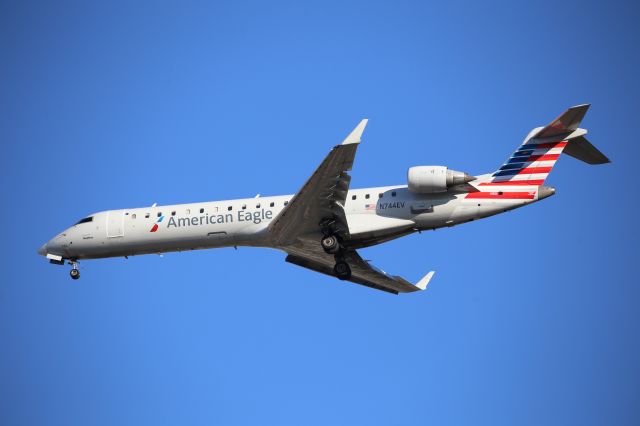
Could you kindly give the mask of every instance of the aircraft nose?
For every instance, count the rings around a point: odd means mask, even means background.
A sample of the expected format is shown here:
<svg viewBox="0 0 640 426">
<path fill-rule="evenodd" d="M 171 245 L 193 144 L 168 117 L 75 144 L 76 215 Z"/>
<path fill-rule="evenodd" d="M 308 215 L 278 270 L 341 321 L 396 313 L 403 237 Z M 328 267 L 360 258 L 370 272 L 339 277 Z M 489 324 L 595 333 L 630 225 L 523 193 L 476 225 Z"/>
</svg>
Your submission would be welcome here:
<svg viewBox="0 0 640 426">
<path fill-rule="evenodd" d="M 45 256 L 47 253 L 47 245 L 45 242 L 37 251 L 37 253 L 42 256 Z"/>
</svg>

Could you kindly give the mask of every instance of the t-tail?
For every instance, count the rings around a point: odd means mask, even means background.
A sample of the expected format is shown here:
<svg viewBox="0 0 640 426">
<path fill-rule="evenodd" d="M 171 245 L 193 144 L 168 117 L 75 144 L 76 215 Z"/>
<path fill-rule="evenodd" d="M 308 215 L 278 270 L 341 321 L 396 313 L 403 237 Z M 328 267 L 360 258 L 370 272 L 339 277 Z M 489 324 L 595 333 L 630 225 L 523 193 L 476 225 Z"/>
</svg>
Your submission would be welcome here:
<svg viewBox="0 0 640 426">
<path fill-rule="evenodd" d="M 589 103 L 569 108 L 549 125 L 533 129 L 525 139 L 523 143 L 501 167 L 477 185 L 482 186 L 542 186 L 562 152 L 589 164 L 599 164 L 610 163 L 609 159 L 589 142 L 585 137 L 587 130 L 578 127 L 589 108 Z M 540 191 L 542 195 L 546 191 Z"/>
</svg>

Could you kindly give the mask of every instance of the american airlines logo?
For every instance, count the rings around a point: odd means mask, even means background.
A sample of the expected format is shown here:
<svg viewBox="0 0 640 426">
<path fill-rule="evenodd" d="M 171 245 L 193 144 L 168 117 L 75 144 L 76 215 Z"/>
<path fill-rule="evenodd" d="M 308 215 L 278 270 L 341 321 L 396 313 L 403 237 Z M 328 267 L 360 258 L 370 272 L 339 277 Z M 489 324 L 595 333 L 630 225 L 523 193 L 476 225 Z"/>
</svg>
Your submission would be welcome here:
<svg viewBox="0 0 640 426">
<path fill-rule="evenodd" d="M 157 223 L 154 223 L 150 231 L 151 232 L 155 232 L 157 231 L 159 227 L 159 223 L 163 222 L 164 216 L 163 214 L 162 216 L 160 216 L 156 222 Z"/>
</svg>

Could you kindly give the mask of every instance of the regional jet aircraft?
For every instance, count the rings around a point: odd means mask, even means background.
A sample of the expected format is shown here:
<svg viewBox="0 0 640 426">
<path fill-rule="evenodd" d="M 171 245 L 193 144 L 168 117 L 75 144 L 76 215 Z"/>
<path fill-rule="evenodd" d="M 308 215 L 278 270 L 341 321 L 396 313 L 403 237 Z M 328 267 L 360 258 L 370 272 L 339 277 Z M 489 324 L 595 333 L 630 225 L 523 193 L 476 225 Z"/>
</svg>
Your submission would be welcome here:
<svg viewBox="0 0 640 426">
<path fill-rule="evenodd" d="M 95 213 L 82 219 L 43 245 L 37 252 L 56 264 L 63 265 L 66 261 L 72 266 L 71 277 L 78 280 L 80 274 L 77 265 L 79 260 L 235 246 L 250 246 L 274 248 L 287 253 L 286 261 L 314 271 L 394 294 L 425 290 L 434 273 L 430 272 L 414 284 L 398 276 L 391 275 L 373 266 L 358 254 L 357 249 L 375 245 L 419 231 L 453 226 L 525 206 L 553 195 L 556 189 L 542 185 L 561 154 L 565 153 L 589 164 L 609 163 L 608 159 L 584 137 L 588 132 L 579 126 L 590 105 L 578 105 L 567 110 L 549 125 L 533 129 L 507 161 L 492 173 L 474 176 L 442 166 L 420 166 L 408 168 L 407 185 L 350 189 L 350 172 L 367 120 L 362 120 L 340 145 L 335 146 L 297 193 L 290 195 L 113 210 Z"/>
</svg>

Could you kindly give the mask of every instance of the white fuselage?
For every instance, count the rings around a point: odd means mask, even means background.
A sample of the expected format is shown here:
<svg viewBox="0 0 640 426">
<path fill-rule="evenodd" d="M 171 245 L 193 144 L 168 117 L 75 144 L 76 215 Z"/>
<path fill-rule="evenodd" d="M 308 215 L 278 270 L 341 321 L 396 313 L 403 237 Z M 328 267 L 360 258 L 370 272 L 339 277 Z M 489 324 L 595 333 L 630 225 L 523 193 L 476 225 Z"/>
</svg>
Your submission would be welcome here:
<svg viewBox="0 0 640 426">
<path fill-rule="evenodd" d="M 39 254 L 50 254 L 73 260 L 124 256 L 234 246 L 250 246 L 282 248 L 271 242 L 268 225 L 294 196 L 272 196 L 255 198 L 114 210 L 99 212 L 70 227 L 52 239 L 39 250 Z M 346 244 L 356 248 L 373 245 L 417 231 L 451 226 L 504 212 L 539 200 L 554 192 L 548 187 L 529 186 L 518 188 L 519 193 L 527 195 L 521 199 L 503 198 L 499 188 L 483 190 L 484 198 L 469 198 L 466 191 L 450 191 L 434 194 L 416 194 L 401 185 L 349 190 L 344 208 L 349 226 L 350 236 Z"/>
</svg>

